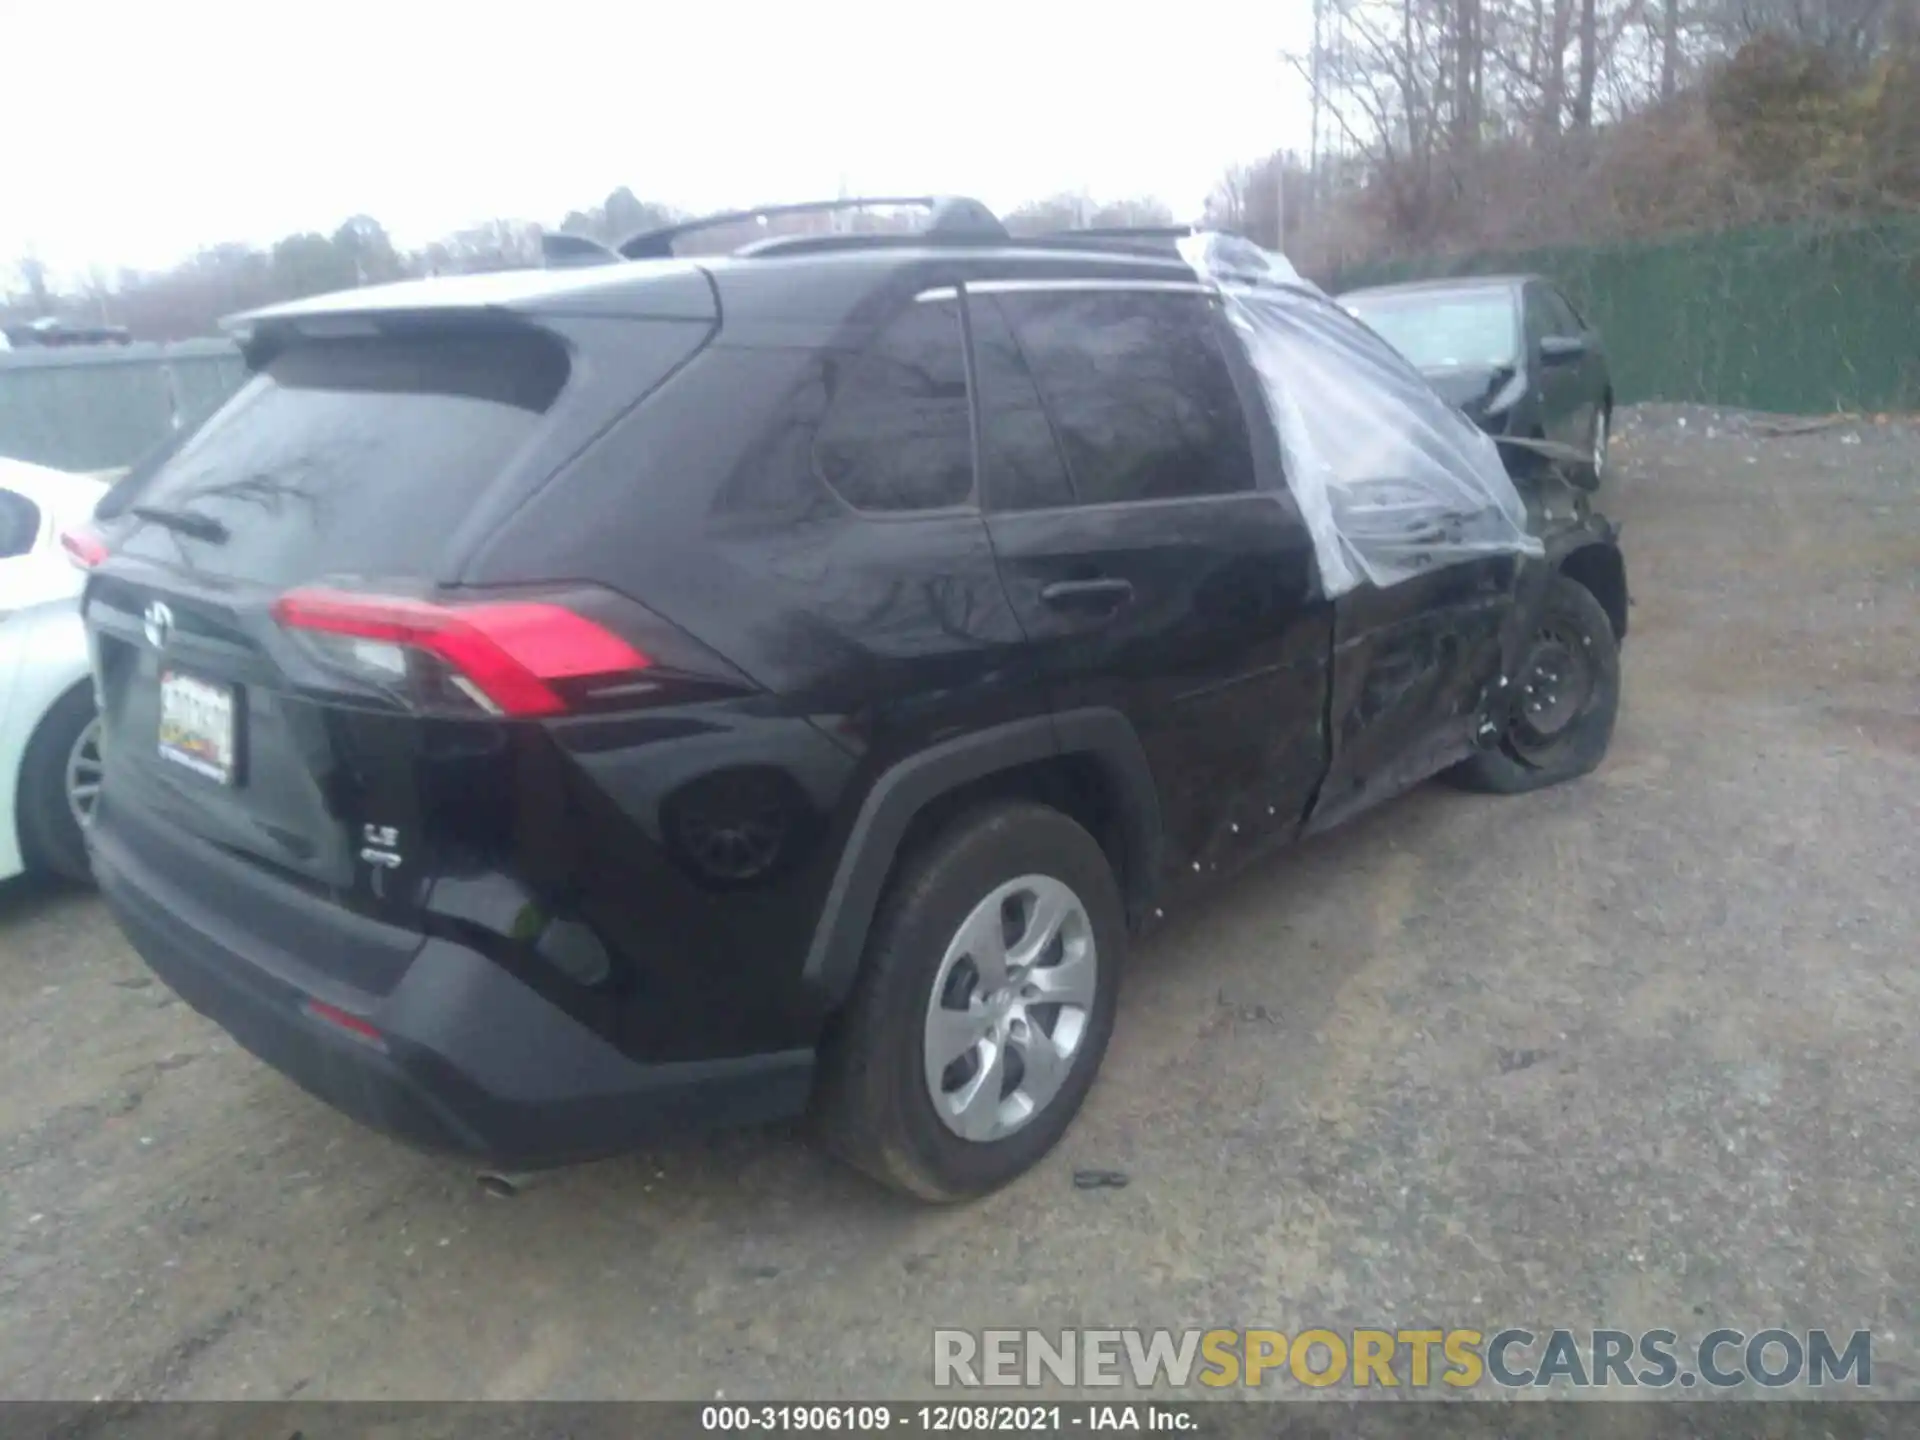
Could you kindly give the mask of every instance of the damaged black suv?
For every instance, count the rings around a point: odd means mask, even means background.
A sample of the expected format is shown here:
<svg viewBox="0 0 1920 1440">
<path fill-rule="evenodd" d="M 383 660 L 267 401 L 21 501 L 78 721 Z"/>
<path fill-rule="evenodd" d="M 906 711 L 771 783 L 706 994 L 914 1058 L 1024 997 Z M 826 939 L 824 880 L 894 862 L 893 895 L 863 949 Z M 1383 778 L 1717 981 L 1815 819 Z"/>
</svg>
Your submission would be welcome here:
<svg viewBox="0 0 1920 1440">
<path fill-rule="evenodd" d="M 259 311 L 238 323 L 253 379 L 201 432 L 104 507 L 84 603 L 102 715 L 105 782 L 89 835 L 101 888 L 131 941 L 168 986 L 313 1093 L 373 1126 L 497 1166 L 560 1164 L 638 1145 L 665 1129 L 812 1114 L 836 1151 L 895 1188 L 935 1201 L 981 1193 L 1032 1166 L 1063 1134 L 1093 1081 L 1112 1030 L 1128 938 L 1198 885 L 1444 770 L 1487 790 L 1520 791 L 1590 771 L 1612 732 L 1628 597 L 1613 529 L 1564 496 L 1516 496 L 1488 442 L 1388 349 L 1311 287 L 1206 235 L 1082 232 L 1014 241 L 977 203 L 932 200 L 920 234 L 778 233 L 727 255 L 676 258 L 689 227 L 640 235 L 613 252 L 557 241 L 548 269 L 369 288 Z"/>
</svg>

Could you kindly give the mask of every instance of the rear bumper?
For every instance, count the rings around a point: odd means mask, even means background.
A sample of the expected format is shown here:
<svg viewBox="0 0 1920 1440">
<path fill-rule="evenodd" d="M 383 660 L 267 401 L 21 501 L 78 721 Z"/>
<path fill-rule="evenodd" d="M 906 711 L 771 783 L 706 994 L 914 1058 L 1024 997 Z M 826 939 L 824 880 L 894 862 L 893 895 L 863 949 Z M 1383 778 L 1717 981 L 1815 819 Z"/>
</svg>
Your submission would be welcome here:
<svg viewBox="0 0 1920 1440">
<path fill-rule="evenodd" d="M 811 1050 L 654 1065 L 634 1061 L 475 951 L 441 939 L 426 938 L 392 989 L 380 994 L 346 988 L 236 927 L 199 899 L 234 880 L 224 873 L 204 887 L 182 887 L 145 860 L 103 817 L 90 836 L 99 888 L 137 952 L 170 988 L 249 1050 L 316 1096 L 363 1123 L 417 1145 L 504 1167 L 529 1168 L 600 1158 L 685 1130 L 765 1122 L 798 1114 L 808 1101 L 814 1058 Z M 358 1017 L 379 1032 L 375 1040 L 318 1017 L 307 1008 L 310 1001 Z"/>
</svg>

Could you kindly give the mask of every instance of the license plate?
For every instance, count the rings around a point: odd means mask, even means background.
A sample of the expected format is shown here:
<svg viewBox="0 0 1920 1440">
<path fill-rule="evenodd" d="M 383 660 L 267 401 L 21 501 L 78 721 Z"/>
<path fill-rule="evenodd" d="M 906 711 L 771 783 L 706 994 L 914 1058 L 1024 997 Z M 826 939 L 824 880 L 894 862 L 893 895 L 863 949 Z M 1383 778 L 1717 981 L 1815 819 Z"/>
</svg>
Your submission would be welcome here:
<svg viewBox="0 0 1920 1440">
<path fill-rule="evenodd" d="M 202 680 L 176 671 L 163 671 L 160 678 L 160 707 L 157 750 L 162 758 L 222 784 L 231 784 L 234 776 L 235 738 L 235 708 L 233 687 Z"/>
</svg>

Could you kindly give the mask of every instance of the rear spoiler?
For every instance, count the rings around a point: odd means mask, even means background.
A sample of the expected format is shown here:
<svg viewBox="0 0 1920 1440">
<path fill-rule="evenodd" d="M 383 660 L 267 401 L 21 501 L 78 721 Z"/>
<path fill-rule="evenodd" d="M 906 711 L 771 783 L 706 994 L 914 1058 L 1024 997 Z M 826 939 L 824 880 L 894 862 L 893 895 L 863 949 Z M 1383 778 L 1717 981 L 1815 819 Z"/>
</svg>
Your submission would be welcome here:
<svg viewBox="0 0 1920 1440">
<path fill-rule="evenodd" d="M 563 233 L 542 233 L 541 248 L 544 267 L 550 269 L 580 267 L 622 262 L 624 257 L 612 248 L 586 237 Z"/>
</svg>

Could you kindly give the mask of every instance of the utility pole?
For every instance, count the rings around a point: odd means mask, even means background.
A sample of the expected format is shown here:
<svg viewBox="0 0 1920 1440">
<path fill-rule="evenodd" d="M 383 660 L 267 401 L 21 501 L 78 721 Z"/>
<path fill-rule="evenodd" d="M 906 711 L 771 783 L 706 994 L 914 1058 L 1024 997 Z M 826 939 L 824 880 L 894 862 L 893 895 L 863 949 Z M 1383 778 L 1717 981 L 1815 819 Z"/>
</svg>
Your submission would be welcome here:
<svg viewBox="0 0 1920 1440">
<path fill-rule="evenodd" d="M 1272 160 L 1276 231 L 1273 248 L 1278 252 L 1284 253 L 1286 246 L 1287 223 L 1286 169 L 1288 153 L 1283 130 Z M 1283 76 L 1289 67 L 1288 57 L 1284 49 L 1278 54 Z"/>
<path fill-rule="evenodd" d="M 1273 178 L 1275 198 L 1276 232 L 1274 250 L 1284 253 L 1286 246 L 1286 153 L 1283 149 L 1275 155 L 1273 162 Z"/>
</svg>

